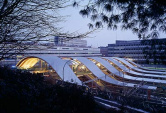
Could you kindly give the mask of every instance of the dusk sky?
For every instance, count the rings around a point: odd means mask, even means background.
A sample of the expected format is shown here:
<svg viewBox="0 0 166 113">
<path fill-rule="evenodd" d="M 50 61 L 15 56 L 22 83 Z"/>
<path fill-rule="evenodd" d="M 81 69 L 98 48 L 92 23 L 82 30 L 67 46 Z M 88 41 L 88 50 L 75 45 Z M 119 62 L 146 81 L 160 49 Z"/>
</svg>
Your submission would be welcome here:
<svg viewBox="0 0 166 113">
<path fill-rule="evenodd" d="M 138 40 L 137 35 L 133 34 L 132 31 L 128 30 L 129 31 L 121 30 L 119 27 L 118 29 L 113 31 L 114 30 L 107 30 L 107 29 L 106 25 L 103 29 L 98 30 L 89 36 L 93 38 L 85 38 L 86 41 L 87 39 L 88 45 L 89 46 L 96 47 L 103 46 L 107 46 L 109 44 L 115 43 L 116 40 Z M 60 14 L 65 15 L 70 15 L 70 16 L 66 18 L 66 22 L 61 23 L 60 26 L 64 27 L 64 31 L 74 32 L 77 31 L 80 33 L 83 33 L 89 30 L 89 27 L 86 25 L 91 22 L 93 22 L 88 18 L 84 17 L 84 19 L 79 13 L 79 8 L 67 7 L 69 8 L 65 8 L 62 12 L 61 10 Z M 166 38 L 166 34 L 162 33 L 161 33 L 159 37 L 160 38 Z"/>
</svg>

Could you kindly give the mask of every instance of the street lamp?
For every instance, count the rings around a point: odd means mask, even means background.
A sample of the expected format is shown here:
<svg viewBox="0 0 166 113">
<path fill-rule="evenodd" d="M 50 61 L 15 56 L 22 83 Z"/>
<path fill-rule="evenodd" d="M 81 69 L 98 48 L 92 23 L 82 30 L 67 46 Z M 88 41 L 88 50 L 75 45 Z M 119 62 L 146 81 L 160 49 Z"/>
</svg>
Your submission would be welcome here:
<svg viewBox="0 0 166 113">
<path fill-rule="evenodd" d="M 73 60 L 70 60 L 66 61 L 63 67 L 63 82 L 64 80 L 64 69 L 67 63 L 71 61 L 75 61 Z M 75 65 L 79 63 L 75 62 Z"/>
<path fill-rule="evenodd" d="M 66 61 L 63 67 L 63 82 L 64 80 L 64 69 L 66 65 L 69 61 L 70 61 L 72 60 L 68 60 L 67 63 Z"/>
<path fill-rule="evenodd" d="M 123 93 L 125 97 L 125 95 L 124 84 L 124 73 L 122 69 L 123 79 Z"/>
</svg>

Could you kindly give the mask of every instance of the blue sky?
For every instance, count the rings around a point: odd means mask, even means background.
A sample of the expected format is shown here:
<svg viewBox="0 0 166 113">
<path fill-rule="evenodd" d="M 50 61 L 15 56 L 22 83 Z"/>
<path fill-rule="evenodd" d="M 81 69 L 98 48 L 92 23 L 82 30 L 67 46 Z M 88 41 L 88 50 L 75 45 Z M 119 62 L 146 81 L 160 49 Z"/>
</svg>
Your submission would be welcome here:
<svg viewBox="0 0 166 113">
<path fill-rule="evenodd" d="M 121 30 L 120 28 L 116 30 L 107 30 L 107 28 L 105 27 L 102 29 L 98 30 L 89 36 L 93 38 L 85 38 L 85 40 L 87 40 L 89 46 L 96 47 L 103 46 L 107 46 L 109 44 L 115 43 L 116 40 L 138 40 L 137 35 L 133 34 L 132 31 L 128 30 L 128 31 Z M 70 15 L 64 20 L 67 20 L 59 25 L 64 28 L 62 29 L 65 31 L 74 32 L 76 31 L 80 33 L 83 33 L 89 30 L 87 24 L 91 22 L 92 21 L 88 18 L 83 18 L 79 13 L 79 9 L 77 8 L 70 7 L 63 9 L 60 13 L 60 14 L 65 15 Z M 161 33 L 159 37 L 164 38 L 166 38 L 166 34 L 162 33 Z"/>
</svg>

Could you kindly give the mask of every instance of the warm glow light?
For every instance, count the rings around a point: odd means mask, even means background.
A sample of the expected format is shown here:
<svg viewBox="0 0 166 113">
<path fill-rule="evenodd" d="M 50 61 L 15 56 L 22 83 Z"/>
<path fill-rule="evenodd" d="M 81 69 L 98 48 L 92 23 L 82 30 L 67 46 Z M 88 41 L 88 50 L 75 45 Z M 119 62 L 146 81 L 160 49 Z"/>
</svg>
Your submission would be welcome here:
<svg viewBox="0 0 166 113">
<path fill-rule="evenodd" d="M 83 69 L 85 69 L 85 66 L 80 67 Z"/>
<path fill-rule="evenodd" d="M 19 67 L 23 69 L 27 69 L 32 67 L 38 62 L 38 58 L 30 58 L 28 59 L 27 59 L 20 64 Z"/>
<path fill-rule="evenodd" d="M 96 64 L 99 66 L 100 66 L 100 63 Z"/>
</svg>

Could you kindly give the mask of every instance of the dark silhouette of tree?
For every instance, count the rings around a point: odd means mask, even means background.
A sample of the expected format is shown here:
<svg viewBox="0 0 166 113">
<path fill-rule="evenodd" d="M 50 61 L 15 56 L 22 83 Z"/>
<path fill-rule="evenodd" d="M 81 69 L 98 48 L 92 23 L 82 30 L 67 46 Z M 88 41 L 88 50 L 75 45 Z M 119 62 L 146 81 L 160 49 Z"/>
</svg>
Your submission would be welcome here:
<svg viewBox="0 0 166 113">
<path fill-rule="evenodd" d="M 159 33 L 159 31 L 162 32 L 166 33 L 166 13 L 165 15 L 166 9 L 166 4 L 165 0 L 89 0 L 82 10 L 80 10 L 80 14 L 84 17 L 89 17 L 94 23 L 95 24 L 90 23 L 88 24 L 90 29 L 91 28 L 95 27 L 99 28 L 103 26 L 103 24 L 107 24 L 108 29 L 111 29 L 116 30 L 121 24 L 121 29 L 126 30 L 132 30 L 133 33 L 137 34 L 139 39 L 156 38 L 158 37 Z M 76 0 L 73 4 L 73 6 L 79 6 L 79 4 L 81 4 L 79 0 L 78 1 Z"/>
<path fill-rule="evenodd" d="M 20 113 L 108 113 L 112 112 L 115 113 L 119 112 L 114 109 L 107 109 L 104 107 L 100 105 L 95 102 L 93 97 L 91 93 L 86 91 L 86 87 L 80 86 L 71 83 L 59 81 L 55 84 L 53 84 L 46 80 L 42 74 L 32 74 L 24 70 L 11 69 L 8 67 L 0 67 L 0 113 L 11 113 L 15 112 Z"/>
<path fill-rule="evenodd" d="M 20 70 L 12 70 L 8 68 L 4 67 L 0 67 L 0 112 L 3 113 L 13 113 L 11 112 L 24 113 L 55 113 L 93 113 L 95 107 L 95 103 L 90 93 L 85 93 L 83 89 L 84 88 L 80 88 L 75 84 L 66 83 L 62 86 L 61 86 L 57 84 L 53 85 L 45 81 L 43 76 L 39 74 L 32 74 L 28 72 Z"/>
</svg>

